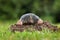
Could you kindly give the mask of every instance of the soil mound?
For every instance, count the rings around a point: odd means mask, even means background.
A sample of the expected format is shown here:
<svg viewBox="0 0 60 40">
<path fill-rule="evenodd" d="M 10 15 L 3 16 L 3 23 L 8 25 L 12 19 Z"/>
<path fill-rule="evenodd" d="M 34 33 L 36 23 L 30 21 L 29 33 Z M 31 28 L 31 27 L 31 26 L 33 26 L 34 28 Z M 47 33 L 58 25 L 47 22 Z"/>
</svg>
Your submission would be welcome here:
<svg viewBox="0 0 60 40">
<path fill-rule="evenodd" d="M 35 24 L 26 24 L 21 26 L 19 25 L 13 24 L 15 25 L 11 25 L 10 30 L 13 32 L 18 31 L 23 32 L 25 30 L 32 31 L 39 30 L 37 31 L 42 31 L 44 29 L 42 28 L 47 28 L 52 31 L 59 31 L 60 29 L 60 28 L 57 28 L 57 26 L 52 25 L 48 22 L 44 22 L 44 23 L 39 25 L 37 24 L 33 25 Z"/>
</svg>

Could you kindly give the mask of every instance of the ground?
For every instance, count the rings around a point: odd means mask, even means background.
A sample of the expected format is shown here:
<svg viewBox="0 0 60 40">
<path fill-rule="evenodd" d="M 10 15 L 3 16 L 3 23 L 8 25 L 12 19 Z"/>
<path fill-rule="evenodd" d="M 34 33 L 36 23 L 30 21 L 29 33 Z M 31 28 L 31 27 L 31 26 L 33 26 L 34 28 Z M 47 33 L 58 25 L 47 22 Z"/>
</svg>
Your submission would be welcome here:
<svg viewBox="0 0 60 40">
<path fill-rule="evenodd" d="M 8 21 L 4 22 L 0 21 L 0 40 L 60 40 L 60 32 L 52 32 L 47 29 L 41 30 L 43 31 L 39 31 L 27 32 L 29 31 L 20 32 L 16 31 L 18 32 L 12 33 L 9 29 L 10 25 L 16 23 L 16 21 Z M 55 24 L 59 26 L 60 26 L 60 24 Z"/>
</svg>

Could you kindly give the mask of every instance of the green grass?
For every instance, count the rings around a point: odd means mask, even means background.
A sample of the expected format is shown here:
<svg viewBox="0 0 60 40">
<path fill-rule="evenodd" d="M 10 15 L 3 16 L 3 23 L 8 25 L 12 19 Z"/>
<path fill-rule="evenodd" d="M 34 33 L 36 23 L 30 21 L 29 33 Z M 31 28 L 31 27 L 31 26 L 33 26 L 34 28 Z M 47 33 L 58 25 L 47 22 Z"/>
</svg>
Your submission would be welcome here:
<svg viewBox="0 0 60 40">
<path fill-rule="evenodd" d="M 15 21 L 10 21 L 6 22 L 8 21 L 4 22 L 0 21 L 0 40 L 60 40 L 60 32 L 52 32 L 47 29 L 45 29 L 41 31 L 28 32 L 26 31 L 22 32 L 18 32 L 12 33 L 9 29 L 9 28 L 11 24 L 15 24 L 17 22 Z M 60 25 L 60 24 L 59 23 L 59 25 Z"/>
</svg>

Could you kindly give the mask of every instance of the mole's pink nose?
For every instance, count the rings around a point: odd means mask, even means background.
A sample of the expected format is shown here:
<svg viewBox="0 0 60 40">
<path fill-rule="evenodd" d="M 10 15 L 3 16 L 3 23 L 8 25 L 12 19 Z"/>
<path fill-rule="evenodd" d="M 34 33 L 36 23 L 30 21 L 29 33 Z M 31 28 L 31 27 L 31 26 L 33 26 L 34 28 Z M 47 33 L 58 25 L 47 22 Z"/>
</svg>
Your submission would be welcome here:
<svg viewBox="0 0 60 40">
<path fill-rule="evenodd" d="M 19 20 L 16 24 L 18 25 L 22 25 L 23 24 L 22 21 Z"/>
<path fill-rule="evenodd" d="M 43 20 L 39 19 L 37 23 L 40 24 L 44 23 L 43 22 Z"/>
</svg>

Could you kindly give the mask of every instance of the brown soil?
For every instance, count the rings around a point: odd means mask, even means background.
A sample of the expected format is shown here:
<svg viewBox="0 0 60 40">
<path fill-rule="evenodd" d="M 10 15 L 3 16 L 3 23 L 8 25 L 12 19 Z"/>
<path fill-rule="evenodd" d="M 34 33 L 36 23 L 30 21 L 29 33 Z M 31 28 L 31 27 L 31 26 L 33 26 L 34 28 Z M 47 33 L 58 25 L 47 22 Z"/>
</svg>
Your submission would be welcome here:
<svg viewBox="0 0 60 40">
<path fill-rule="evenodd" d="M 37 31 L 42 31 L 44 27 L 45 28 L 49 28 L 47 29 L 54 31 L 59 31 L 60 29 L 60 28 L 56 28 L 58 27 L 56 26 L 51 25 L 49 22 L 44 22 L 43 24 L 37 25 L 38 24 L 32 25 L 34 24 L 29 25 L 25 24 L 27 25 L 22 25 L 22 26 L 14 24 L 15 25 L 11 25 L 10 30 L 13 32 L 18 31 L 23 32 L 25 30 L 32 31 L 39 30 Z"/>
</svg>

